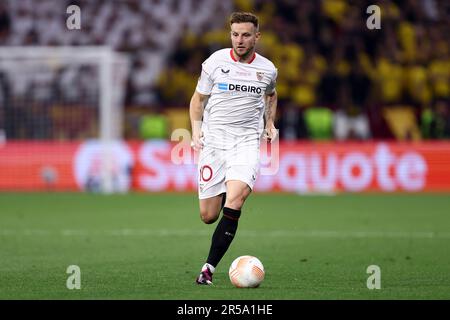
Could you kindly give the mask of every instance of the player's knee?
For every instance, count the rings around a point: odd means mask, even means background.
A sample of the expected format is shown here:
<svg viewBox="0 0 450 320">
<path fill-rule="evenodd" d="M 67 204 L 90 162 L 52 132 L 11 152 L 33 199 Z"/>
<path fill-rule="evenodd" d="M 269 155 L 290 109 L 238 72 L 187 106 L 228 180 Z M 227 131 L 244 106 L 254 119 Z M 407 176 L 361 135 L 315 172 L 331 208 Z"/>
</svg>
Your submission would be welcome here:
<svg viewBox="0 0 450 320">
<path fill-rule="evenodd" d="M 217 213 L 206 210 L 201 210 L 200 213 L 200 217 L 202 221 L 206 224 L 210 224 L 214 223 L 217 219 L 218 218 L 218 214 Z"/>
</svg>

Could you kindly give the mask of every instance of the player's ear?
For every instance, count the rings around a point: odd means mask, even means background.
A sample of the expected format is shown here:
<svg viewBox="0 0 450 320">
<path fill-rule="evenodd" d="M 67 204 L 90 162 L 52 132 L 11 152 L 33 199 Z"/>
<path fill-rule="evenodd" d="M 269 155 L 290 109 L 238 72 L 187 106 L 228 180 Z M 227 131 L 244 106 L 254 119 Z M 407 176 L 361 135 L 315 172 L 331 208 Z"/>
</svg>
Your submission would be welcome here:
<svg viewBox="0 0 450 320">
<path fill-rule="evenodd" d="M 258 41 L 260 39 L 261 35 L 261 34 L 258 30 L 255 34 L 256 41 Z"/>
</svg>

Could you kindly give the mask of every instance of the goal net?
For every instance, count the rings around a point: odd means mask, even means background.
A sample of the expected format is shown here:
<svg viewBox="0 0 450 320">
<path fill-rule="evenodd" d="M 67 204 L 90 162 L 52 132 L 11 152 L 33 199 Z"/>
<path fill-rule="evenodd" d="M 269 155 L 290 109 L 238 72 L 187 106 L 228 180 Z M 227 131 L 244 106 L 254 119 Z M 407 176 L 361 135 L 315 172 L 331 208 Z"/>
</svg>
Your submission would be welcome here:
<svg viewBox="0 0 450 320">
<path fill-rule="evenodd" d="M 99 191 L 110 192 L 114 191 L 113 178 L 110 167 L 111 159 L 110 145 L 122 138 L 123 105 L 129 68 L 129 62 L 126 56 L 113 51 L 108 47 L 28 47 L 0 47 L 0 143 L 32 141 L 60 141 L 71 142 L 95 139 L 101 147 L 100 171 L 96 187 Z"/>
</svg>

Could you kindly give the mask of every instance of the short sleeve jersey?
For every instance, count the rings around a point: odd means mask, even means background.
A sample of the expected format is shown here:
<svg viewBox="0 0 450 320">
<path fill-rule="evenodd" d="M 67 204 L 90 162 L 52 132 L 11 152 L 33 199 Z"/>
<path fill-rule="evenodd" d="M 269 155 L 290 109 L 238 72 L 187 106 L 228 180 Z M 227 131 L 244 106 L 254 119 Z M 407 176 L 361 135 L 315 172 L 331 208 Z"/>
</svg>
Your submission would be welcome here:
<svg viewBox="0 0 450 320">
<path fill-rule="evenodd" d="M 202 65 L 202 71 L 196 89 L 201 94 L 209 96 L 204 111 L 202 129 L 205 139 L 205 145 L 223 149 L 229 149 L 239 144 L 244 145 L 258 143 L 263 130 L 265 106 L 264 94 L 273 94 L 276 84 L 277 70 L 271 61 L 256 53 L 248 63 L 242 63 L 235 60 L 232 54 L 232 49 L 228 48 L 214 52 Z"/>
</svg>

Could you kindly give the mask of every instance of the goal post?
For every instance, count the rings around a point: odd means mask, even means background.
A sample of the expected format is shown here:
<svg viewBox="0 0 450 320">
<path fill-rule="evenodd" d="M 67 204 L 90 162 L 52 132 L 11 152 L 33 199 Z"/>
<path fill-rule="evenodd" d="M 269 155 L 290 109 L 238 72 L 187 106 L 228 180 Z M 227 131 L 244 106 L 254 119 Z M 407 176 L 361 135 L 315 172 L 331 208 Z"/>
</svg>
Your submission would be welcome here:
<svg viewBox="0 0 450 320">
<path fill-rule="evenodd" d="M 123 137 L 122 129 L 126 83 L 130 68 L 130 62 L 127 55 L 113 51 L 109 46 L 58 46 L 54 47 L 36 46 L 0 47 L 0 73 L 5 89 L 0 91 L 0 126 L 5 140 L 62 140 L 67 141 L 96 139 L 100 144 L 101 161 L 97 190 L 106 193 L 114 192 L 111 162 L 111 145 Z"/>
</svg>

